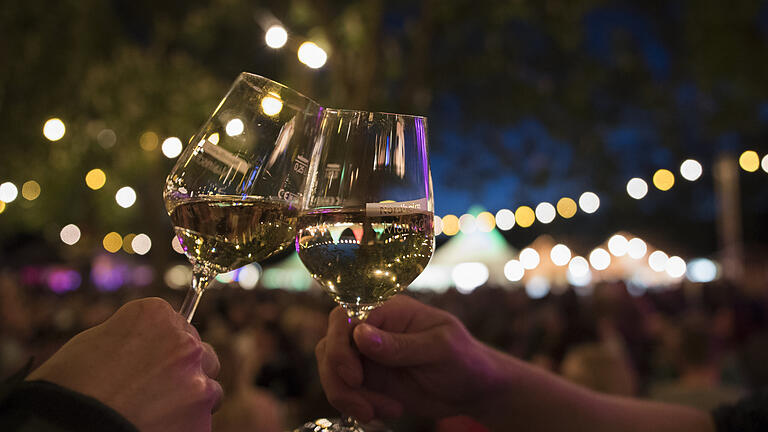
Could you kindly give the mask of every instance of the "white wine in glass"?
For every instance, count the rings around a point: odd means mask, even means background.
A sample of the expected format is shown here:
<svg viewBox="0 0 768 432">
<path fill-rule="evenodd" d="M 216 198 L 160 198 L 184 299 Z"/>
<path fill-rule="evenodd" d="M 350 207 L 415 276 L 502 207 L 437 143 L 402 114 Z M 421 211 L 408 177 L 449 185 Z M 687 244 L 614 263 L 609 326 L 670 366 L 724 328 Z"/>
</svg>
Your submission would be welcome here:
<svg viewBox="0 0 768 432">
<path fill-rule="evenodd" d="M 167 178 L 164 196 L 166 207 L 183 250 L 193 266 L 193 283 L 179 312 L 190 322 L 205 287 L 216 274 L 227 272 L 252 262 L 260 261 L 291 247 L 295 240 L 295 226 L 316 132 L 322 110 L 314 101 L 274 81 L 248 73 L 242 73 L 209 119 L 192 139 Z"/>
<path fill-rule="evenodd" d="M 426 268 L 434 249 L 434 214 L 431 176 L 429 167 L 426 117 L 347 110 L 325 109 L 317 137 L 297 226 L 297 246 L 300 259 L 313 277 L 336 302 L 342 306 L 350 317 L 363 321 L 369 312 L 397 293 L 403 291 Z M 299 431 L 363 431 L 362 427 L 348 417 L 336 422 L 323 419 L 305 424 Z"/>
</svg>

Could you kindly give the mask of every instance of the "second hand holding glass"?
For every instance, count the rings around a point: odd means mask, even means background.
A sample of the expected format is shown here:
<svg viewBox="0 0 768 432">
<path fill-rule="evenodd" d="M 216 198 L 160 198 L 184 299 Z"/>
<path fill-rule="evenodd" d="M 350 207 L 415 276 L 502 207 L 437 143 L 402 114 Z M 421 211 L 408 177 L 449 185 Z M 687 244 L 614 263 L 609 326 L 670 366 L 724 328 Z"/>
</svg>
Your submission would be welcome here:
<svg viewBox="0 0 768 432">
<path fill-rule="evenodd" d="M 426 117 L 347 110 L 325 109 L 318 134 L 307 180 L 307 188 L 297 226 L 297 246 L 300 258 L 311 274 L 331 297 L 344 308 L 350 318 L 364 321 L 369 312 L 397 293 L 403 291 L 426 267 L 434 251 L 433 207 L 432 186 L 428 158 Z M 305 424 L 301 431 L 363 431 L 353 418 L 347 418 L 336 424 L 325 419 Z"/>
</svg>

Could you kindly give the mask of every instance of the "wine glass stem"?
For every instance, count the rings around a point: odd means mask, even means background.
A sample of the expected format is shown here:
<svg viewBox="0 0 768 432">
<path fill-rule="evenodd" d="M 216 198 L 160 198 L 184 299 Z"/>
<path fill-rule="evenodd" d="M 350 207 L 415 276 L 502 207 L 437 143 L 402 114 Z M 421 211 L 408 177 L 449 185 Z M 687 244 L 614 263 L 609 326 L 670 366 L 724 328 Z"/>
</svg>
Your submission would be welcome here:
<svg viewBox="0 0 768 432">
<path fill-rule="evenodd" d="M 210 272 L 203 268 L 198 266 L 194 266 L 192 283 L 183 302 L 179 312 L 186 321 L 191 323 L 198 304 L 205 288 L 208 284 L 210 280 L 214 275 Z"/>
</svg>

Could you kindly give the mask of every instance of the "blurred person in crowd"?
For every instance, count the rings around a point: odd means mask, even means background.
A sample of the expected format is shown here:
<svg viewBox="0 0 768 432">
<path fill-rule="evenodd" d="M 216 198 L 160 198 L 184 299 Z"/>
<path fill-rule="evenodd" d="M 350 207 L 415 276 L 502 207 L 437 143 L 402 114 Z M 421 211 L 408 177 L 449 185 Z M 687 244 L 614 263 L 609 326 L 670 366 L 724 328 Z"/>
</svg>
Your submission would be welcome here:
<svg viewBox="0 0 768 432">
<path fill-rule="evenodd" d="M 221 361 L 222 369 L 220 376 L 220 382 L 227 397 L 221 408 L 213 418 L 213 425 L 216 432 L 241 431 L 280 432 L 285 430 L 284 409 L 280 402 L 269 392 L 255 387 L 253 383 L 262 363 L 256 341 L 256 336 L 252 330 L 248 328 L 234 335 L 224 334 L 212 340 Z"/>
<path fill-rule="evenodd" d="M 550 373 L 490 348 L 474 339 L 454 316 L 404 296 L 397 296 L 374 311 L 365 323 L 355 325 L 339 307 L 330 314 L 328 333 L 315 349 L 322 383 L 330 402 L 343 412 L 366 422 L 375 417 L 399 417 L 405 410 L 435 418 L 468 414 L 492 430 L 522 430 L 559 431 L 565 428 L 580 431 L 756 431 L 768 428 L 768 394 L 760 393 L 733 406 L 721 407 L 713 413 L 687 407 L 602 394 L 571 383 Z"/>
<path fill-rule="evenodd" d="M 591 343 L 574 346 L 566 355 L 561 365 L 561 375 L 570 381 L 601 393 L 625 396 L 634 396 L 636 389 L 635 375 L 625 354 L 617 349 L 611 347 L 605 343 Z"/>
<path fill-rule="evenodd" d="M 649 397 L 657 401 L 681 404 L 705 410 L 710 410 L 724 403 L 733 403 L 744 395 L 744 391 L 740 388 L 721 383 L 720 368 L 713 357 L 711 335 L 706 318 L 700 314 L 694 313 L 683 318 L 682 324 L 672 330 L 677 345 L 674 352 L 680 376 L 676 379 L 655 384 L 649 390 Z"/>
<path fill-rule="evenodd" d="M 27 376 L 23 369 L 0 386 L 0 430 L 49 432 L 95 430 L 126 431 L 210 431 L 211 417 L 222 396 L 221 386 L 214 380 L 219 371 L 219 362 L 211 346 L 201 341 L 197 331 L 172 309 L 168 303 L 158 298 L 148 298 L 127 303 L 103 323 L 75 336 L 38 368 Z"/>
</svg>

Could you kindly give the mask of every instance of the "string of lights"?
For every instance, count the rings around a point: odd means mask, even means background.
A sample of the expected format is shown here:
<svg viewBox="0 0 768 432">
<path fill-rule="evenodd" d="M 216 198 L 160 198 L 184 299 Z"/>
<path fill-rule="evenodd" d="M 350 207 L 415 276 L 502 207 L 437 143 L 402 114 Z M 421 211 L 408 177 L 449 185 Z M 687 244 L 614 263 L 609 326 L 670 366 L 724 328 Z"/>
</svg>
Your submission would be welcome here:
<svg viewBox="0 0 768 432">
<path fill-rule="evenodd" d="M 570 219 L 580 210 L 588 214 L 594 214 L 600 207 L 600 199 L 596 193 L 589 191 L 580 194 L 578 202 L 569 197 L 563 197 L 554 205 L 548 202 L 539 203 L 534 209 L 524 204 L 514 211 L 505 208 L 498 211 L 495 214 L 485 211 L 476 216 L 466 213 L 460 216 L 449 214 L 442 216 L 435 216 L 435 235 L 453 236 L 459 233 L 486 232 L 496 229 L 507 231 L 514 227 L 527 228 L 537 221 L 543 224 L 550 224 L 558 215 L 565 219 Z M 741 169 L 747 172 L 755 172 L 762 168 L 768 174 L 768 153 L 761 158 L 756 151 L 746 150 L 740 156 L 738 161 Z M 704 171 L 702 165 L 694 159 L 688 159 L 681 163 L 679 170 L 681 177 L 690 182 L 698 180 Z M 660 191 L 669 191 L 675 185 L 675 174 L 667 169 L 659 169 L 652 176 L 652 184 Z M 648 183 L 643 178 L 635 177 L 629 180 L 626 185 L 627 194 L 632 198 L 638 200 L 645 198 L 650 190 Z"/>
</svg>

